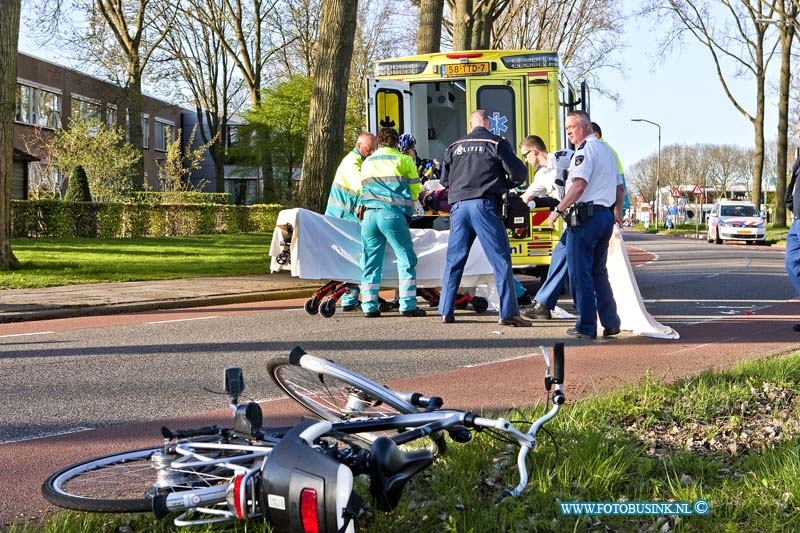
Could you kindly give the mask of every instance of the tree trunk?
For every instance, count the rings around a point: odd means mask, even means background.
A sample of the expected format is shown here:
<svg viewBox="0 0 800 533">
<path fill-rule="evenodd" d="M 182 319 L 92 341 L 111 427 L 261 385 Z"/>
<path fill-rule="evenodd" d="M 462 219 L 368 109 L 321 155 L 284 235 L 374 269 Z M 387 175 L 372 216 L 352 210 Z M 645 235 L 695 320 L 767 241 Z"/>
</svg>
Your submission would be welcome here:
<svg viewBox="0 0 800 533">
<path fill-rule="evenodd" d="M 353 51 L 358 1 L 354 0 L 326 0 L 323 4 L 323 10 L 321 19 L 319 48 L 320 54 L 318 65 L 315 73 L 309 120 L 310 126 L 305 146 L 303 168 L 298 200 L 301 207 L 320 212 L 325 208 L 327 192 L 342 154 L 348 82 Z"/>
<path fill-rule="evenodd" d="M 779 227 L 785 227 L 787 222 L 786 209 L 784 199 L 787 184 L 788 128 L 788 112 L 790 96 L 789 96 L 791 76 L 791 50 L 795 29 L 792 24 L 782 24 L 780 33 L 781 43 L 781 57 L 779 90 L 777 149 L 775 202 L 775 213 L 773 224 Z M 796 16 L 797 10 L 792 8 L 791 13 L 793 17 Z"/>
<path fill-rule="evenodd" d="M 440 52 L 441 35 L 444 0 L 421 0 L 419 10 L 419 22 L 418 33 L 417 54 L 425 54 Z"/>
<path fill-rule="evenodd" d="M 129 63 L 128 73 L 127 104 L 128 116 L 130 117 L 129 128 L 130 143 L 133 147 L 143 150 L 143 134 L 142 121 L 143 101 L 141 85 L 141 70 L 137 61 Z M 144 157 L 140 157 L 134 167 L 133 172 L 132 183 L 133 189 L 139 191 L 144 190 L 145 179 L 144 162 Z M 149 126 L 152 122 L 155 117 L 150 117 Z"/>
<path fill-rule="evenodd" d="M 456 0 L 452 14 L 453 20 L 453 51 L 469 50 L 471 47 L 472 29 L 473 25 L 472 12 L 473 3 L 472 0 Z"/>
<path fill-rule="evenodd" d="M 11 249 L 11 199 L 13 148 L 13 129 L 15 112 L 16 92 L 17 49 L 21 6 L 20 0 L 0 0 L 0 271 L 18 267 L 18 262 Z"/>
<path fill-rule="evenodd" d="M 757 103 L 754 124 L 755 152 L 753 176 L 751 195 L 753 203 L 758 207 L 761 203 L 761 190 L 765 153 L 764 127 L 765 101 L 765 80 L 763 75 L 757 78 Z"/>
</svg>

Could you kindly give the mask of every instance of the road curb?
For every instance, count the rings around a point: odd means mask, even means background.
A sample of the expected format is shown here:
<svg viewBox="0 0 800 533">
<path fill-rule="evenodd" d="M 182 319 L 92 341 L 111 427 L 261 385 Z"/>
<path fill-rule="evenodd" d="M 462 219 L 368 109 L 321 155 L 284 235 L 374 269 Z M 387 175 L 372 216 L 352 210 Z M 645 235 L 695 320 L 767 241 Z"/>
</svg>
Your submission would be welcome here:
<svg viewBox="0 0 800 533">
<path fill-rule="evenodd" d="M 234 294 L 163 300 L 136 302 L 120 304 L 112 304 L 77 306 L 72 306 L 24 311 L 18 311 L 0 314 L 0 323 L 8 323 L 104 315 L 141 312 L 164 309 L 190 308 L 253 302 L 303 298 L 309 297 L 317 288 L 309 286 L 291 289 L 282 289 L 249 293 Z"/>
</svg>

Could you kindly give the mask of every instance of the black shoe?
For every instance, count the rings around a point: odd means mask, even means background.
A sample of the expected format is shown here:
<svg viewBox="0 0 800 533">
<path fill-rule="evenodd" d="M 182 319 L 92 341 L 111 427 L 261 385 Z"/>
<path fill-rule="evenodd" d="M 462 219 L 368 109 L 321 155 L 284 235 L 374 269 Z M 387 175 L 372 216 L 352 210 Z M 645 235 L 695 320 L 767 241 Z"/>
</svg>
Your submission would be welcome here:
<svg viewBox="0 0 800 533">
<path fill-rule="evenodd" d="M 382 316 L 380 310 L 376 310 L 378 311 L 366 312 L 364 313 L 364 317 L 369 318 L 374 318 Z"/>
<path fill-rule="evenodd" d="M 602 336 L 605 337 L 611 337 L 620 334 L 621 330 L 618 328 L 604 328 Z"/>
<path fill-rule="evenodd" d="M 441 318 L 442 323 L 448 324 L 453 323 L 455 322 L 455 318 L 454 315 L 443 315 Z"/>
<path fill-rule="evenodd" d="M 580 332 L 577 328 L 568 328 L 567 330 L 567 334 L 573 337 L 581 339 L 581 338 L 592 339 L 596 339 L 596 335 L 591 335 Z"/>
<path fill-rule="evenodd" d="M 797 332 L 800 332 L 800 324 L 795 324 L 792 329 Z"/>
<path fill-rule="evenodd" d="M 358 306 L 359 305 L 344 305 L 343 307 L 342 305 L 341 311 L 346 312 L 352 312 L 357 310 Z"/>
<path fill-rule="evenodd" d="M 532 298 L 530 294 L 526 289 L 525 292 L 521 294 L 518 298 L 518 305 L 521 306 L 527 306 L 532 304 L 533 302 Z"/>
<path fill-rule="evenodd" d="M 411 310 L 401 311 L 401 315 L 405 317 L 422 317 L 426 316 L 426 311 L 422 309 L 416 308 Z"/>
<path fill-rule="evenodd" d="M 548 320 L 552 318 L 551 310 L 546 307 L 542 304 L 538 302 L 535 302 L 535 305 L 531 308 L 528 309 L 523 312 L 523 316 L 527 318 L 534 319 L 546 319 Z"/>
<path fill-rule="evenodd" d="M 532 327 L 532 322 L 523 318 L 518 315 L 503 319 L 501 318 L 498 322 L 500 325 L 516 327 Z"/>
</svg>

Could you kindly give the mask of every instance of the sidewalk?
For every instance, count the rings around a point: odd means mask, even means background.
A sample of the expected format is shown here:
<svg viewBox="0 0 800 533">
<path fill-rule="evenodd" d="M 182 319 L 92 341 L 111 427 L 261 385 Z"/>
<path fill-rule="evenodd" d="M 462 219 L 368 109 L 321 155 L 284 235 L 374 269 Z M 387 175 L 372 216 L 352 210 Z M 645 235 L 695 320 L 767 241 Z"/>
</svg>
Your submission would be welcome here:
<svg viewBox="0 0 800 533">
<path fill-rule="evenodd" d="M 38 320 L 164 309 L 308 297 L 320 286 L 318 282 L 294 278 L 287 272 L 253 276 L 183 279 L 65 286 L 34 289 L 18 289 L 0 290 L 0 323 Z"/>
</svg>

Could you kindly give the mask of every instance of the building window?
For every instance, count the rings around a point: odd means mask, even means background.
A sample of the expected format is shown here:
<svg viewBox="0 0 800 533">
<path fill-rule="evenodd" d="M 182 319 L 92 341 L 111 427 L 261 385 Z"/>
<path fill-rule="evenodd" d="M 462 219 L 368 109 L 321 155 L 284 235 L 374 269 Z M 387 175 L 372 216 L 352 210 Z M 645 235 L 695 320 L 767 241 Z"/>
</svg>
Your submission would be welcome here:
<svg viewBox="0 0 800 533">
<path fill-rule="evenodd" d="M 149 139 L 150 135 L 149 126 L 149 115 L 143 115 L 141 120 L 142 126 L 142 148 L 149 148 Z"/>
<path fill-rule="evenodd" d="M 72 117 L 84 121 L 101 121 L 101 106 L 98 101 L 77 95 L 72 95 L 71 101 L 72 111 Z"/>
<path fill-rule="evenodd" d="M 238 143 L 239 131 L 239 124 L 235 125 L 227 125 L 227 134 L 228 132 L 227 139 L 226 148 L 234 146 Z"/>
<path fill-rule="evenodd" d="M 168 146 L 173 140 L 173 134 L 175 127 L 175 123 L 159 118 L 155 118 L 155 149 L 159 151 L 165 152 Z"/>
<path fill-rule="evenodd" d="M 112 104 L 107 104 L 106 109 L 106 124 L 108 129 L 111 130 L 117 127 L 118 115 L 117 106 Z"/>
<path fill-rule="evenodd" d="M 34 126 L 53 129 L 61 128 L 61 94 L 45 88 L 26 84 L 18 83 L 17 88 L 15 116 L 15 121 Z"/>
</svg>

